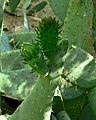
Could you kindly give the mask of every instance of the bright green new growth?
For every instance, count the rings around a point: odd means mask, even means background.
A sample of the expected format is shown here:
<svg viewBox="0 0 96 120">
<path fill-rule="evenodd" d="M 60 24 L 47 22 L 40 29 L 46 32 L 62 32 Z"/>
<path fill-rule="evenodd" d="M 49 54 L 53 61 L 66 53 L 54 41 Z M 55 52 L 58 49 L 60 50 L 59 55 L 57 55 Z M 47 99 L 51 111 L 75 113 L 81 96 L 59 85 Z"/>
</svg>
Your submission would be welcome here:
<svg viewBox="0 0 96 120">
<path fill-rule="evenodd" d="M 40 23 L 39 21 L 39 25 L 36 29 L 37 36 L 37 40 L 35 40 L 32 44 L 26 43 L 23 44 L 22 55 L 24 59 L 34 70 L 40 74 L 44 74 L 43 75 L 49 72 L 50 67 L 53 67 L 49 65 L 53 62 L 56 55 L 58 55 L 58 48 L 61 47 L 61 48 L 65 46 L 60 46 L 60 44 L 58 44 L 60 39 L 59 35 L 61 32 L 60 27 L 61 29 L 61 26 L 58 21 L 54 18 L 50 17 L 47 18 L 43 18 Z"/>
<path fill-rule="evenodd" d="M 39 25 L 36 30 L 41 47 L 42 46 L 41 50 L 42 49 L 47 58 L 51 60 L 54 59 L 54 58 L 56 54 L 57 44 L 59 39 L 59 35 L 61 31 L 60 32 L 61 24 L 60 26 L 59 21 L 56 21 L 56 19 L 51 17 L 47 17 L 49 18 L 45 18 L 41 20 L 43 21 L 39 22 Z"/>
<path fill-rule="evenodd" d="M 32 44 L 26 43 L 24 45 L 23 43 L 22 54 L 23 58 L 24 56 L 24 61 L 28 63 L 30 63 L 30 61 L 32 61 L 31 64 L 31 66 L 35 68 L 37 66 L 35 65 L 37 61 L 36 60 L 38 57 L 39 49 L 37 45 L 36 44 Z"/>
<path fill-rule="evenodd" d="M 34 70 L 38 73 L 40 74 L 44 74 L 42 75 L 46 74 L 47 70 L 46 61 L 45 62 L 43 54 L 39 47 L 38 43 L 28 44 L 30 43 L 24 43 L 23 45 L 22 52 L 23 53 L 21 53 L 24 59 L 25 63 L 29 64 L 32 68 Z"/>
</svg>

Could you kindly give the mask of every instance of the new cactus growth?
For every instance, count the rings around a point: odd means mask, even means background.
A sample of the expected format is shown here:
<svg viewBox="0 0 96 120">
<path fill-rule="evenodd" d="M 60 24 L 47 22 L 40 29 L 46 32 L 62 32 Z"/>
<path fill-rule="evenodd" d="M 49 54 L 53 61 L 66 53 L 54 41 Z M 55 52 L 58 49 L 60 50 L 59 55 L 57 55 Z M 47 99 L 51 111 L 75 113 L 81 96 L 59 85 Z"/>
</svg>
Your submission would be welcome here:
<svg viewBox="0 0 96 120">
<path fill-rule="evenodd" d="M 42 20 L 39 24 L 39 25 L 36 30 L 38 36 L 39 42 L 42 47 L 42 49 L 47 58 L 51 60 L 54 59 L 54 58 L 56 54 L 57 44 L 59 39 L 59 35 L 61 31 L 60 32 L 61 24 L 60 26 L 59 21 L 56 21 L 56 19 L 51 17 L 50 15 L 50 17 L 46 19 L 47 18 L 42 19 Z"/>
<path fill-rule="evenodd" d="M 60 22 L 55 20 L 57 19 L 50 17 L 46 18 L 44 18 L 39 24 L 39 26 L 36 30 L 38 38 L 33 44 L 25 43 L 24 43 L 22 51 L 22 55 L 25 61 L 38 73 L 39 73 L 39 77 L 37 82 L 32 90 L 30 94 L 25 100 L 19 107 L 13 115 L 12 114 L 11 120 L 28 120 L 26 119 L 35 120 L 50 120 L 50 116 L 52 108 L 52 103 L 55 91 L 56 88 L 61 77 L 58 71 L 58 69 L 62 71 L 62 64 L 59 64 L 57 68 L 57 66 L 54 61 L 56 55 L 57 57 L 59 53 L 56 53 L 57 48 L 63 47 L 60 43 L 60 46 L 58 43 L 60 39 L 59 35 L 61 31 L 61 29 L 60 31 L 61 25 L 58 23 Z M 50 67 L 51 67 L 51 71 L 49 72 Z M 53 63 L 52 65 L 51 63 L 51 62 Z M 54 63 L 55 66 L 54 66 L 53 66 Z M 56 73 L 56 75 L 53 74 Z M 54 71 L 55 69 L 55 73 Z M 51 72 L 52 70 L 52 74 Z M 50 63 L 50 66 L 49 65 Z"/>
</svg>

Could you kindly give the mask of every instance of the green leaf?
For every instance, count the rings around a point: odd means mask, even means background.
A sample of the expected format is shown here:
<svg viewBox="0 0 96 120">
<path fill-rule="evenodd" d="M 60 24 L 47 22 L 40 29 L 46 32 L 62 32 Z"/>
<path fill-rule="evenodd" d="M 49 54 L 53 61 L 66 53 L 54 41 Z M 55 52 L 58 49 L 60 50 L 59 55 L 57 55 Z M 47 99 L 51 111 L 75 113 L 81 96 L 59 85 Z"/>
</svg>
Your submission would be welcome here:
<svg viewBox="0 0 96 120">
<path fill-rule="evenodd" d="M 9 0 L 9 5 L 11 12 L 14 12 L 20 2 L 20 0 Z"/>
</svg>

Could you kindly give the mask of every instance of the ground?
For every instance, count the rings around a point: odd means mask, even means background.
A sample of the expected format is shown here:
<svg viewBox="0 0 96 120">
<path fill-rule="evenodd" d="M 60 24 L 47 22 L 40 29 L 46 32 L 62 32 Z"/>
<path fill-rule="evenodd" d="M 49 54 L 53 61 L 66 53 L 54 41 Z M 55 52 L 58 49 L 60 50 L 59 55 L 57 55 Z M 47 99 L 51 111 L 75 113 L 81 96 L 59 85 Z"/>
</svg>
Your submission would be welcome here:
<svg viewBox="0 0 96 120">
<path fill-rule="evenodd" d="M 5 10 L 4 17 L 4 31 L 8 34 L 14 33 L 18 33 L 23 31 L 23 18 L 22 9 L 22 5 L 19 5 L 18 8 L 17 7 L 15 14 L 17 15 L 13 15 L 9 13 L 6 11 Z M 47 16 L 54 15 L 51 9 L 48 4 L 47 4 L 45 8 L 34 15 L 30 16 L 27 16 L 28 21 L 30 29 L 30 31 L 34 31 L 34 29 L 37 25 L 39 20 L 44 17 Z M 41 1 L 40 2 L 44 0 L 40 0 L 36 1 L 38 0 L 36 0 L 32 2 L 32 6 L 35 6 L 38 2 L 39 1 Z"/>
</svg>

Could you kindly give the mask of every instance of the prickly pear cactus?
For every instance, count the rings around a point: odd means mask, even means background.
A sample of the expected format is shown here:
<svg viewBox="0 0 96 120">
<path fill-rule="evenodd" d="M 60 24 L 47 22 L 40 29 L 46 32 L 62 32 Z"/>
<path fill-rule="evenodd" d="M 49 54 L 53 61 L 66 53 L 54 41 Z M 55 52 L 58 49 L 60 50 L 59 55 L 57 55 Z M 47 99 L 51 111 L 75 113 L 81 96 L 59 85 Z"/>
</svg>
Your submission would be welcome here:
<svg viewBox="0 0 96 120">
<path fill-rule="evenodd" d="M 85 88 L 92 88 L 96 86 L 96 64 L 94 59 L 93 56 L 92 56 L 88 53 L 81 49 L 76 47 L 73 47 L 73 49 L 69 50 L 65 56 L 63 58 L 64 65 L 64 69 L 63 72 L 62 77 L 67 80 L 78 86 Z"/>
<path fill-rule="evenodd" d="M 93 1 L 94 6 L 93 15 L 93 28 L 92 26 L 93 32 L 93 40 L 94 44 L 93 44 L 95 52 L 96 52 L 96 1 L 94 0 Z"/>
<path fill-rule="evenodd" d="M 94 87 L 90 92 L 88 98 L 89 96 L 89 103 L 96 118 L 96 87 Z"/>
<path fill-rule="evenodd" d="M 50 120 L 51 111 L 52 107 L 52 103 L 54 95 L 55 89 L 58 83 L 58 78 L 57 80 L 55 79 L 51 80 L 53 79 L 48 76 L 47 77 L 41 76 L 40 76 L 38 81 L 34 87 L 31 93 L 30 94 L 25 100 L 19 107 L 16 111 L 12 116 L 10 119 L 11 120 L 28 120 L 26 119 L 31 120 Z"/>
<path fill-rule="evenodd" d="M 48 0 L 49 3 L 52 9 L 58 18 L 59 18 L 63 23 L 66 16 L 68 8 L 69 2 L 71 0 L 59 0 L 59 3 L 58 0 Z"/>
<path fill-rule="evenodd" d="M 62 39 L 67 39 L 69 42 L 70 47 L 72 44 L 75 45 L 76 45 L 82 48 L 88 52 L 91 52 L 92 50 L 92 43 L 91 34 L 92 22 L 93 6 L 92 0 L 70 0 L 68 10 L 67 15 L 64 21 L 63 34 Z"/>
<path fill-rule="evenodd" d="M 55 91 L 61 78 L 62 67 L 63 65 L 60 61 L 61 57 L 57 54 L 61 54 L 58 52 L 57 51 L 58 49 L 56 48 L 60 48 L 59 51 L 63 52 L 62 51 L 61 47 L 62 48 L 66 50 L 67 47 L 62 46 L 61 41 L 61 43 L 58 43 L 60 39 L 59 35 L 61 31 L 60 32 L 61 25 L 58 23 L 60 22 L 55 20 L 57 19 L 50 17 L 46 18 L 44 18 L 39 24 L 39 26 L 36 30 L 38 38 L 33 44 L 25 43 L 24 43 L 22 51 L 22 55 L 26 63 L 28 63 L 38 74 L 39 72 L 39 77 L 37 82 L 32 90 L 30 94 L 24 101 L 17 109 L 10 119 L 11 120 L 28 120 L 26 119 L 33 120 L 50 120 L 50 117 L 52 108 L 52 104 Z M 53 61 L 58 57 L 57 61 L 55 62 Z M 63 58 L 63 54 L 60 55 L 62 55 Z M 64 40 L 63 42 L 64 44 Z M 56 58 L 55 57 L 56 54 Z M 65 56 L 65 53 L 64 54 Z"/>
<path fill-rule="evenodd" d="M 1 33 L 2 27 L 3 15 L 3 10 L 4 4 L 4 0 L 0 0 L 0 43 L 1 41 Z"/>
</svg>

